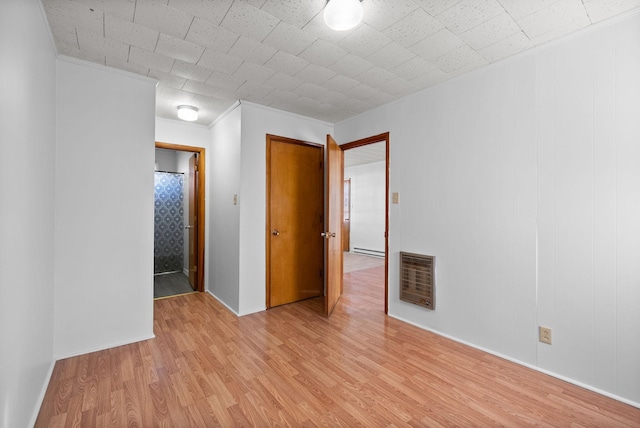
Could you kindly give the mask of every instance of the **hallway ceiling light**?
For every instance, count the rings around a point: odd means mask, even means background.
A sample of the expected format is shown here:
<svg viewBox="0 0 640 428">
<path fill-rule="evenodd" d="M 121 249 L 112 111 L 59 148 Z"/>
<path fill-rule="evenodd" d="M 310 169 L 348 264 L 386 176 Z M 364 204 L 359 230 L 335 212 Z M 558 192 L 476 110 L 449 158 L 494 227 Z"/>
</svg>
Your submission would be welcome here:
<svg viewBox="0 0 640 428">
<path fill-rule="evenodd" d="M 185 105 L 181 105 L 177 107 L 178 111 L 178 117 L 183 120 L 188 121 L 196 121 L 198 118 L 198 110 L 196 107 Z"/>
<path fill-rule="evenodd" d="M 349 30 L 357 26 L 362 21 L 364 12 L 361 2 L 363 0 L 329 0 L 323 12 L 323 17 L 325 22 L 328 27 L 336 31 L 344 31 Z"/>
</svg>

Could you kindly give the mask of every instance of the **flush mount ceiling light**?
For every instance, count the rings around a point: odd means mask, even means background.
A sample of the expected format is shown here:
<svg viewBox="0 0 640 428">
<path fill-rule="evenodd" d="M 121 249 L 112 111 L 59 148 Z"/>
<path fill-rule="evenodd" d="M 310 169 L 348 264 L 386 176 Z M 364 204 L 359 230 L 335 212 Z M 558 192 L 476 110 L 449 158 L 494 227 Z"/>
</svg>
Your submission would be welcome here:
<svg viewBox="0 0 640 428">
<path fill-rule="evenodd" d="M 196 107 L 185 105 L 181 105 L 177 107 L 178 111 L 178 117 L 183 120 L 188 121 L 196 121 L 198 118 L 198 110 Z"/>
<path fill-rule="evenodd" d="M 325 22 L 328 27 L 336 31 L 344 31 L 349 30 L 357 26 L 362 20 L 364 14 L 361 0 L 329 0 L 323 12 L 323 17 Z"/>
</svg>

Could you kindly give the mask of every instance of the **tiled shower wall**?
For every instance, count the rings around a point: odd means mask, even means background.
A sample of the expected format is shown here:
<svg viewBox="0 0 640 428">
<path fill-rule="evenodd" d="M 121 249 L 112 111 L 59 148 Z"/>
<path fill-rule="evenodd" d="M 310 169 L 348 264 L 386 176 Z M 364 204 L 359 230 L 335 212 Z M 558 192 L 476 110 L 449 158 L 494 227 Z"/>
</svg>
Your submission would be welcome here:
<svg viewBox="0 0 640 428">
<path fill-rule="evenodd" d="M 182 271 L 183 263 L 183 251 L 184 241 L 183 232 L 184 228 L 183 217 L 183 174 L 163 172 L 155 172 L 154 217 L 154 274 Z"/>
</svg>

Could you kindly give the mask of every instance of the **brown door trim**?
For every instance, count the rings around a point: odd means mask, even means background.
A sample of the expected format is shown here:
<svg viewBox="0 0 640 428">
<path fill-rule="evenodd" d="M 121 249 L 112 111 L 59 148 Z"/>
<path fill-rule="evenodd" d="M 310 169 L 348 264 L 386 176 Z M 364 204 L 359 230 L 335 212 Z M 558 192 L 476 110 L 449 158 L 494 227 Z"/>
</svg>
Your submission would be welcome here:
<svg viewBox="0 0 640 428">
<path fill-rule="evenodd" d="M 196 198 L 198 205 L 197 221 L 198 231 L 197 260 L 196 291 L 204 292 L 204 274 L 205 240 L 205 152 L 205 148 L 192 146 L 187 146 L 162 142 L 155 142 L 155 147 L 157 148 L 196 153 L 198 154 L 198 160 L 197 164 L 198 172 L 198 193 Z"/>
<path fill-rule="evenodd" d="M 270 205 L 271 207 L 271 147 L 272 141 L 276 141 L 285 143 L 292 144 L 316 147 L 321 150 L 321 159 L 324 159 L 324 145 L 285 137 L 270 134 L 266 134 L 266 201 L 265 209 L 266 213 L 265 244 L 265 261 L 266 265 L 265 280 L 266 300 L 265 302 L 267 310 L 271 308 L 271 258 L 270 236 L 272 229 L 272 224 Z"/>
<path fill-rule="evenodd" d="M 343 151 L 363 146 L 380 142 L 385 142 L 386 147 L 385 152 L 386 163 L 385 170 L 386 174 L 385 187 L 385 268 L 385 302 L 384 306 L 385 314 L 388 314 L 388 276 L 389 268 L 388 264 L 389 256 L 388 234 L 389 230 L 389 164 L 389 132 L 384 133 L 358 140 L 347 143 L 340 146 Z"/>
</svg>

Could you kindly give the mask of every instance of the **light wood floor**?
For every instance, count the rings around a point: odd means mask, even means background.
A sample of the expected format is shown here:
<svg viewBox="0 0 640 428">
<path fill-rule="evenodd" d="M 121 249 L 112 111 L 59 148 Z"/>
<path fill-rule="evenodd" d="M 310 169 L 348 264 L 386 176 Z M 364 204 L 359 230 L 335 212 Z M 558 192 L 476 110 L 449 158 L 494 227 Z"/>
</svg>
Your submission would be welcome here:
<svg viewBox="0 0 640 428">
<path fill-rule="evenodd" d="M 155 339 L 59 361 L 56 366 L 35 427 L 57 426 L 176 427 L 360 426 L 369 427 L 439 426 L 480 427 L 510 426 L 640 427 L 640 410 L 473 349 L 384 316 L 382 305 L 382 266 L 345 274 L 345 294 L 330 320 L 322 317 L 322 299 L 313 299 L 238 318 L 204 292 L 155 301 Z"/>
<path fill-rule="evenodd" d="M 343 252 L 343 272 L 346 273 L 370 268 L 375 267 L 384 266 L 385 262 L 385 258 L 364 255 L 353 253 L 347 252 Z"/>
</svg>

